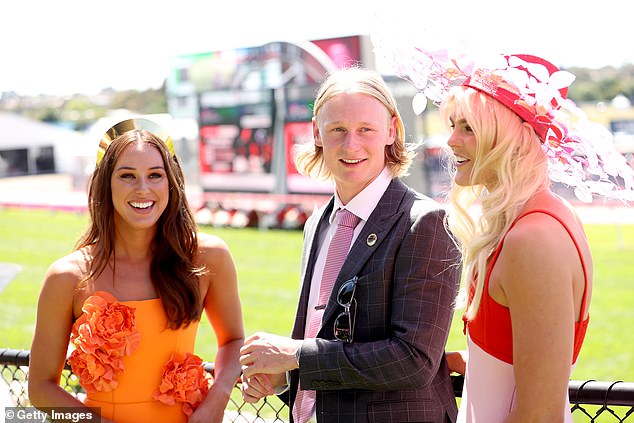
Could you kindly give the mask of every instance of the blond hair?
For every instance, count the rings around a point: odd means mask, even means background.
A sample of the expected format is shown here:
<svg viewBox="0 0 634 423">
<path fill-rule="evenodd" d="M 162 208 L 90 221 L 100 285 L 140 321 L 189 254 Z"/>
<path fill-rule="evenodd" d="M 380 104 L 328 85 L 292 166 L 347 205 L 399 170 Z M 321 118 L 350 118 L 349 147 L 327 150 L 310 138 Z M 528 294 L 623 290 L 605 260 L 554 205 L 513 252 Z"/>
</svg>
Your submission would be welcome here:
<svg viewBox="0 0 634 423">
<path fill-rule="evenodd" d="M 357 67 L 351 67 L 331 73 L 319 88 L 313 108 L 314 119 L 319 119 L 319 114 L 324 104 L 332 98 L 340 94 L 363 94 L 371 96 L 383 104 L 391 116 L 395 118 L 395 125 L 396 131 L 394 143 L 385 147 L 385 155 L 386 163 L 393 178 L 407 175 L 408 170 L 416 153 L 413 148 L 408 148 L 405 143 L 405 128 L 393 94 L 379 73 L 374 71 Z M 333 176 L 324 163 L 323 148 L 311 142 L 299 147 L 295 162 L 297 169 L 304 175 L 319 179 L 329 179 Z"/>
<path fill-rule="evenodd" d="M 476 151 L 473 163 L 470 186 L 457 186 L 454 181 L 448 196 L 452 209 L 448 216 L 448 226 L 461 245 L 463 261 L 461 300 L 464 302 L 473 286 L 474 296 L 466 311 L 467 318 L 472 319 L 478 310 L 486 277 L 488 260 L 530 197 L 537 192 L 547 188 L 550 184 L 547 157 L 541 147 L 541 142 L 533 128 L 507 107 L 491 97 L 475 89 L 460 86 L 452 89 L 448 97 L 441 106 L 440 113 L 446 125 L 452 117 L 454 123 L 457 119 L 464 118 L 473 131 L 476 139 Z M 481 213 L 477 218 L 469 213 L 479 206 Z M 454 176 L 456 171 L 454 167 L 450 172 Z"/>
</svg>

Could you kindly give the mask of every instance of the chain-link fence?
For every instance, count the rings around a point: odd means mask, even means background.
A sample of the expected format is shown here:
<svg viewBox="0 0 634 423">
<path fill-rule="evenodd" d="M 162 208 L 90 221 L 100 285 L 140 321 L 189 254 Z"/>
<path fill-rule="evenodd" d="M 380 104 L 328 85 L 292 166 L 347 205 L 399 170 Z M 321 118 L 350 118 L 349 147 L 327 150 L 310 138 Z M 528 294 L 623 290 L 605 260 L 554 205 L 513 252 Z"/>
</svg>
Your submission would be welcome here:
<svg viewBox="0 0 634 423">
<path fill-rule="evenodd" d="M 621 381 L 611 382 L 593 381 L 595 380 L 579 381 L 572 380 L 569 384 L 569 395 L 575 422 L 605 423 L 634 422 L 634 383 Z M 0 373 L 2 377 L 0 384 L 0 402 L 2 406 L 19 407 L 26 407 L 30 405 L 27 393 L 29 356 L 29 350 L 0 349 Z M 238 386 L 236 384 L 225 413 L 225 421 L 239 423 L 267 423 L 288 422 L 288 407 L 275 397 L 270 397 L 255 404 L 244 403 Z M 77 378 L 67 366 L 62 375 L 61 386 L 76 396 L 84 394 Z M 462 393 L 462 376 L 452 376 L 455 394 L 458 399 Z M 213 373 L 213 363 L 205 363 L 206 370 Z"/>
</svg>

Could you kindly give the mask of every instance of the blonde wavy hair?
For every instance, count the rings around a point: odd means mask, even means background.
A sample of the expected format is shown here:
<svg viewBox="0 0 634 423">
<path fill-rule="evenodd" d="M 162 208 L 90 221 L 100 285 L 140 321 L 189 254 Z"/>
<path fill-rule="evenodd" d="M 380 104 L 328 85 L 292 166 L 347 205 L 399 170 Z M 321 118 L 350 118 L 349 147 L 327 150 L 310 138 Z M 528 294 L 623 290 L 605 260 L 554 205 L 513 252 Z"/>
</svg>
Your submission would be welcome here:
<svg viewBox="0 0 634 423">
<path fill-rule="evenodd" d="M 386 108 L 392 117 L 396 117 L 396 134 L 394 143 L 385 147 L 385 155 L 386 163 L 393 177 L 399 177 L 407 175 L 408 170 L 416 153 L 415 146 L 406 146 L 405 141 L 405 131 L 404 124 L 398 109 L 396 100 L 390 89 L 379 73 L 371 70 L 358 67 L 352 67 L 332 72 L 321 85 L 316 96 L 313 109 L 314 119 L 318 120 L 320 111 L 325 103 L 339 94 L 363 94 L 371 96 L 381 102 Z M 331 179 L 332 175 L 325 165 L 323 157 L 323 148 L 312 142 L 298 147 L 295 163 L 298 171 L 304 175 L 317 179 Z"/>
<path fill-rule="evenodd" d="M 532 127 L 511 110 L 493 98 L 472 88 L 460 86 L 452 89 L 440 109 L 441 116 L 445 124 L 449 126 L 450 118 L 454 121 L 464 118 L 473 131 L 476 141 L 476 151 L 469 186 L 458 186 L 453 181 L 448 197 L 452 209 L 448 216 L 447 225 L 459 242 L 463 257 L 462 286 L 459 302 L 464 306 L 468 297 L 470 289 L 474 289 L 474 296 L 466 312 L 467 319 L 473 319 L 479 307 L 487 271 L 488 260 L 530 197 L 550 185 L 547 157 L 541 146 L 541 141 Z M 456 174 L 455 166 L 450 164 L 451 179 Z M 478 217 L 471 214 L 475 209 L 480 209 Z"/>
</svg>

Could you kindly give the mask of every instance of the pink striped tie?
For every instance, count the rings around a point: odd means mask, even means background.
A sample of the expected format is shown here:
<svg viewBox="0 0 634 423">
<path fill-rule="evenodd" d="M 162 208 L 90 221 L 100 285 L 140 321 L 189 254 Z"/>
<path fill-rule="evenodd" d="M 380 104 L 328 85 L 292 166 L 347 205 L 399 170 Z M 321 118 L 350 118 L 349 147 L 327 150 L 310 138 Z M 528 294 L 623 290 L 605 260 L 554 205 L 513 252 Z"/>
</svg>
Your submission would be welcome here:
<svg viewBox="0 0 634 423">
<path fill-rule="evenodd" d="M 338 275 L 344 263 L 349 250 L 353 235 L 354 229 L 359 222 L 360 218 L 352 213 L 345 209 L 341 209 L 336 213 L 337 227 L 335 233 L 330 243 L 321 280 L 318 304 L 309 323 L 305 338 L 314 338 L 317 334 L 321 326 L 323 313 Z M 293 409 L 293 419 L 295 423 L 306 423 L 310 418 L 314 407 L 315 399 L 315 391 L 309 390 L 301 390 L 299 386 Z"/>
</svg>

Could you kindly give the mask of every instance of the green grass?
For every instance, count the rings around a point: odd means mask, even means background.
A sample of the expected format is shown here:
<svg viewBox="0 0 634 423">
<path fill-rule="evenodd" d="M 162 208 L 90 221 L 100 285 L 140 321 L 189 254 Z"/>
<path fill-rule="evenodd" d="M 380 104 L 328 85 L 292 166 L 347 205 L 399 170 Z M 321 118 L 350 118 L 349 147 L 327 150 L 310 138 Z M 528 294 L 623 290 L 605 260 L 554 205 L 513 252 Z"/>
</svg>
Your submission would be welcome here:
<svg viewBox="0 0 634 423">
<path fill-rule="evenodd" d="M 586 225 L 595 263 L 595 281 L 590 327 L 573 378 L 580 380 L 593 379 L 607 381 L 621 380 L 634 381 L 634 339 L 629 335 L 634 318 L 634 225 L 609 225 Z M 0 209 L 0 261 L 20 264 L 23 270 L 0 296 L 0 347 L 29 349 L 34 326 L 37 297 L 42 279 L 48 265 L 57 258 L 71 251 L 75 241 L 85 226 L 87 220 L 84 214 L 35 210 Z M 246 334 L 251 334 L 257 331 L 266 331 L 284 335 L 290 333 L 298 294 L 302 236 L 300 231 L 265 231 L 254 229 L 233 229 L 203 228 L 203 230 L 218 235 L 228 243 L 237 265 Z M 200 328 L 196 352 L 206 360 L 213 361 L 215 350 L 215 341 L 209 326 L 205 320 Z M 449 350 L 464 348 L 465 341 L 459 311 L 455 316 L 448 345 Z"/>
<path fill-rule="evenodd" d="M 595 264 L 594 275 L 594 289 L 590 312 L 590 322 L 587 335 L 573 377 L 580 380 L 593 379 L 610 381 L 621 380 L 634 382 L 634 339 L 631 335 L 631 328 L 634 318 L 634 225 L 588 225 L 586 229 L 593 254 L 593 260 Z"/>
</svg>

